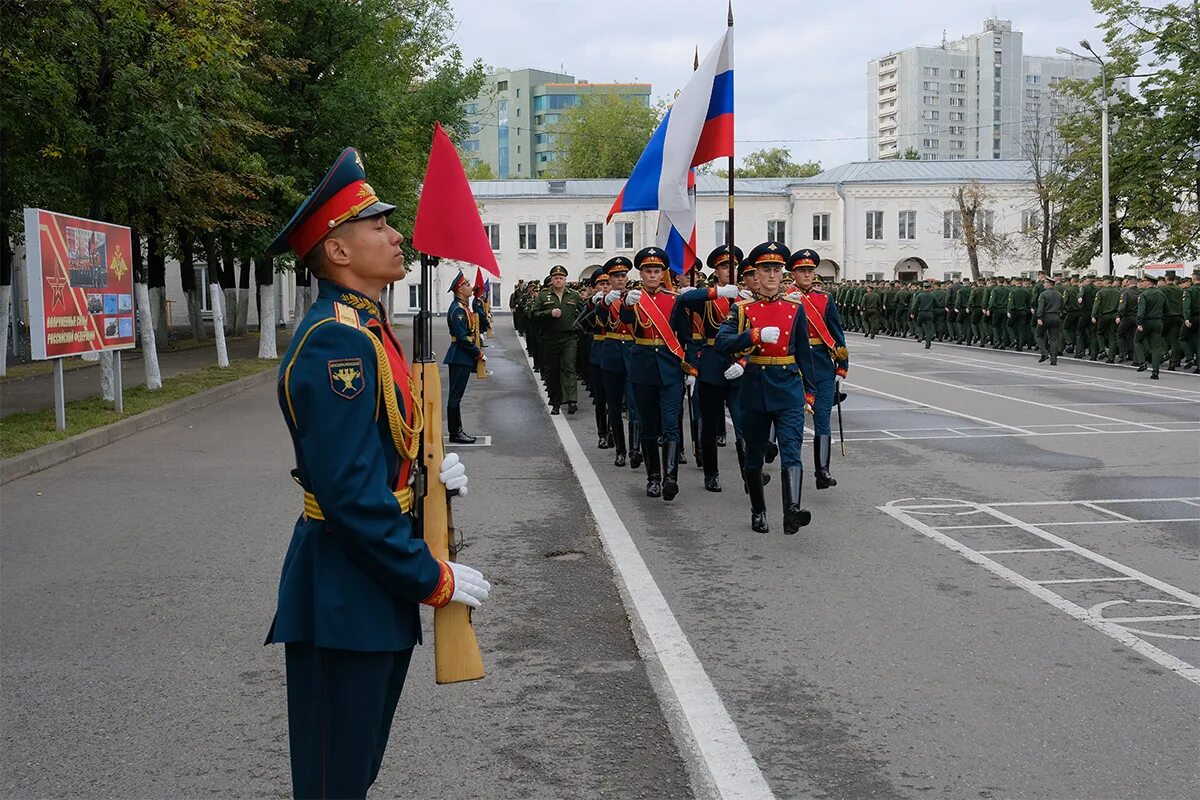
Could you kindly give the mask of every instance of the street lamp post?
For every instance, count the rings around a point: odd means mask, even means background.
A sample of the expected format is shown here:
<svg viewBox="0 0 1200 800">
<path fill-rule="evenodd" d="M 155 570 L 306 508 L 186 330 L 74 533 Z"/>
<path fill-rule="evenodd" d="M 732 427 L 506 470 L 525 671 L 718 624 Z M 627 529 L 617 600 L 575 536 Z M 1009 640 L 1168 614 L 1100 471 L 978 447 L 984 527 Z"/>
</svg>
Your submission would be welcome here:
<svg viewBox="0 0 1200 800">
<path fill-rule="evenodd" d="M 1110 230 L 1109 167 L 1109 135 L 1108 112 L 1109 102 L 1106 63 L 1092 48 L 1087 39 L 1080 41 L 1079 45 L 1092 54 L 1090 58 L 1073 52 L 1065 48 L 1056 48 L 1056 52 L 1084 60 L 1091 60 L 1099 64 L 1101 69 L 1102 91 L 1101 125 L 1102 169 L 1102 251 L 1105 273 L 1113 275 L 1113 267 L 1111 253 Z"/>
</svg>

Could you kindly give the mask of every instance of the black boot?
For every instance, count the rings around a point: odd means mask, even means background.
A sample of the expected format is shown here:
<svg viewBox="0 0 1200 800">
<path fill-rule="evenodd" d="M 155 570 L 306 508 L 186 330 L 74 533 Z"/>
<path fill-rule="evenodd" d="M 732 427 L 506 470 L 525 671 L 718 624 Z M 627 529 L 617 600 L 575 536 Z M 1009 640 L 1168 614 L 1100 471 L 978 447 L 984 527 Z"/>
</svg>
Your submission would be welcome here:
<svg viewBox="0 0 1200 800">
<path fill-rule="evenodd" d="M 648 447 L 644 453 L 647 477 L 646 496 L 655 498 L 662 497 L 662 477 L 661 466 L 659 462 L 659 450 L 655 447 Z"/>
<path fill-rule="evenodd" d="M 801 507 L 801 498 L 803 471 L 802 467 L 789 467 L 784 470 L 782 493 L 784 510 L 784 534 L 791 535 L 797 533 L 801 527 L 808 525 L 811 520 L 811 513 Z"/>
<path fill-rule="evenodd" d="M 717 447 L 724 447 L 727 445 L 726 434 L 723 432 L 717 435 L 716 439 L 716 443 Z"/>
<path fill-rule="evenodd" d="M 626 466 L 626 446 L 624 426 L 618 418 L 618 424 L 609 431 L 609 435 L 613 442 L 616 450 L 614 466 L 621 467 Z"/>
<path fill-rule="evenodd" d="M 643 458 L 641 450 L 640 431 L 641 426 L 639 422 L 629 421 L 629 466 L 633 469 L 637 469 L 643 464 Z"/>
<path fill-rule="evenodd" d="M 678 456 L 680 452 L 679 443 L 669 442 L 663 445 L 663 465 L 664 477 L 662 487 L 662 495 L 665 501 L 671 502 L 678 494 L 678 469 L 679 463 Z"/>
<path fill-rule="evenodd" d="M 599 439 L 598 449 L 610 449 L 613 445 L 612 437 L 608 427 L 607 409 L 603 408 L 599 405 L 595 405 L 594 408 L 596 427 Z"/>
<path fill-rule="evenodd" d="M 830 473 L 831 449 L 831 435 L 826 434 L 813 437 L 814 451 L 816 486 L 818 490 L 832 487 L 837 485 L 837 481 L 833 479 Z"/>
<path fill-rule="evenodd" d="M 463 431 L 462 426 L 460 409 L 447 410 L 448 422 L 448 427 L 450 432 L 448 442 L 456 444 L 472 444 L 476 442 L 476 437 L 470 436 Z"/>
<path fill-rule="evenodd" d="M 767 522 L 766 507 L 763 485 L 763 472 L 758 469 L 745 469 L 743 474 L 747 485 L 747 489 L 751 502 L 751 527 L 755 532 L 768 533 L 769 527 Z"/>
<path fill-rule="evenodd" d="M 739 470 L 743 478 L 743 491 L 748 493 L 749 489 L 746 480 L 745 472 L 746 450 L 745 440 L 737 439 L 735 442 L 735 447 L 739 463 Z M 761 477 L 761 483 L 764 487 L 770 483 L 770 475 L 761 472 L 761 469 L 759 473 Z"/>
<path fill-rule="evenodd" d="M 708 445 L 702 445 L 702 460 L 705 471 L 704 480 L 705 490 L 713 492 L 720 492 L 722 489 L 719 478 L 716 453 L 717 447 L 715 443 Z"/>
</svg>

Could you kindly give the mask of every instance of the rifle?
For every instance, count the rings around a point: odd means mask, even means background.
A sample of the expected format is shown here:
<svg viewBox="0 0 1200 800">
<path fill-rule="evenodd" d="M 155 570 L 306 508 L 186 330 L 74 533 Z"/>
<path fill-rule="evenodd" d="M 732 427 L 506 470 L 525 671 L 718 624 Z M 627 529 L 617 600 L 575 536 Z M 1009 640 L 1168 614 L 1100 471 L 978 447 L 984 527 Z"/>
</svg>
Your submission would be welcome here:
<svg viewBox="0 0 1200 800">
<path fill-rule="evenodd" d="M 424 424 L 417 464 L 417 481 L 415 489 L 423 537 L 433 556 L 441 560 L 454 560 L 456 553 L 450 497 L 442 483 L 435 478 L 445 455 L 442 437 L 442 406 L 439 367 L 432 353 L 431 271 L 439 259 L 421 253 L 420 309 L 414 327 L 414 373 L 423 415 Z M 436 683 L 443 684 L 481 679 L 484 675 L 481 653 L 471 624 L 470 607 L 453 602 L 434 610 L 434 638 Z"/>
<path fill-rule="evenodd" d="M 844 458 L 846 455 L 842 414 L 842 395 L 840 389 L 840 382 L 835 380 L 835 396 L 838 419 L 839 427 L 839 437 L 841 453 Z"/>
<path fill-rule="evenodd" d="M 699 428 L 700 424 L 700 419 L 695 410 L 693 393 L 695 387 L 690 387 L 686 389 L 687 408 L 690 422 L 690 430 L 693 449 L 693 455 L 697 460 L 697 466 L 703 466 L 701 461 L 702 457 Z"/>
</svg>

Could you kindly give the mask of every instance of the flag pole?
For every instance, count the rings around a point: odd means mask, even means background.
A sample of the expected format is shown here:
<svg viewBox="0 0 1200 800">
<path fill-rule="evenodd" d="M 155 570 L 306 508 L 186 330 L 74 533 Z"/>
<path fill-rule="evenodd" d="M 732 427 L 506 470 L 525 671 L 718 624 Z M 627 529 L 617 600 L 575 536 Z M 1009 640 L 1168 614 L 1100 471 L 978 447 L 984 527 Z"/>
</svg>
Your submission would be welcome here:
<svg viewBox="0 0 1200 800">
<path fill-rule="evenodd" d="M 732 248 L 734 244 L 734 223 L 735 161 L 734 154 L 728 157 L 728 211 L 727 234 L 727 244 Z M 734 24 L 734 20 L 732 8 L 732 0 L 729 0 L 727 26 L 731 29 Z M 736 265 L 734 278 L 736 284 Z"/>
</svg>

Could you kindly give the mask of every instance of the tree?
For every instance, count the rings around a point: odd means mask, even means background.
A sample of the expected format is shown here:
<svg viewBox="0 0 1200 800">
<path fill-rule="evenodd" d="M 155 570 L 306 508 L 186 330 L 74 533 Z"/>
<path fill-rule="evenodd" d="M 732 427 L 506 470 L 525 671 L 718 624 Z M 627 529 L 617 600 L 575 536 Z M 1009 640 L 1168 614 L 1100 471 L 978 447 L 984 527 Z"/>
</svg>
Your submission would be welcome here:
<svg viewBox="0 0 1200 800">
<path fill-rule="evenodd" d="M 459 154 L 462 159 L 466 175 L 469 180 L 495 180 L 496 176 L 489 163 L 485 162 L 481 160 L 467 157 L 465 154 Z"/>
<path fill-rule="evenodd" d="M 1112 254 L 1128 253 L 1142 259 L 1186 259 L 1200 257 L 1200 80 L 1200 2 L 1169 2 L 1152 6 L 1128 0 L 1093 0 L 1107 47 L 1110 112 L 1110 239 Z M 1099 103 L 1105 90 L 1099 78 L 1091 81 L 1064 81 L 1060 89 L 1084 109 L 1061 122 L 1059 130 L 1067 147 L 1063 216 L 1064 229 L 1079 239 L 1067 263 L 1078 267 L 1087 265 L 1101 250 L 1101 169 Z M 1138 96 L 1112 90 L 1115 76 L 1139 75 Z"/>
<path fill-rule="evenodd" d="M 920 155 L 917 149 L 913 147 L 908 147 L 899 157 L 900 160 L 920 160 Z"/>
<path fill-rule="evenodd" d="M 951 238 L 962 243 L 968 257 L 972 280 L 980 280 L 979 257 L 981 251 L 988 256 L 993 265 L 1012 253 L 1012 239 L 1010 235 L 997 232 L 994 225 L 994 212 L 987 207 L 992 197 L 983 185 L 976 181 L 972 181 L 951 191 L 951 197 L 955 204 L 957 217 L 944 221 L 944 225 L 951 225 Z"/>
<path fill-rule="evenodd" d="M 1047 275 L 1051 273 L 1056 253 L 1065 236 L 1061 212 L 1067 198 L 1065 193 L 1066 175 L 1063 162 L 1064 150 L 1054 129 L 1048 129 L 1036 124 L 1022 134 L 1022 152 L 1028 164 L 1034 187 L 1034 196 L 1019 234 L 1037 248 L 1041 272 Z"/>
<path fill-rule="evenodd" d="M 792 162 L 790 148 L 776 147 L 753 151 L 743 159 L 743 165 L 735 170 L 735 177 L 743 178 L 790 177 L 802 178 L 814 176 L 822 171 L 820 162 L 810 161 L 800 164 Z M 728 177 L 728 170 L 718 169 L 715 173 L 721 177 Z"/>
<path fill-rule="evenodd" d="M 559 146 L 559 155 L 551 170 L 554 176 L 560 178 L 628 178 L 661 118 L 663 109 L 645 106 L 640 100 L 624 98 L 614 93 L 584 96 L 582 103 L 563 111 L 555 130 Z"/>
</svg>

